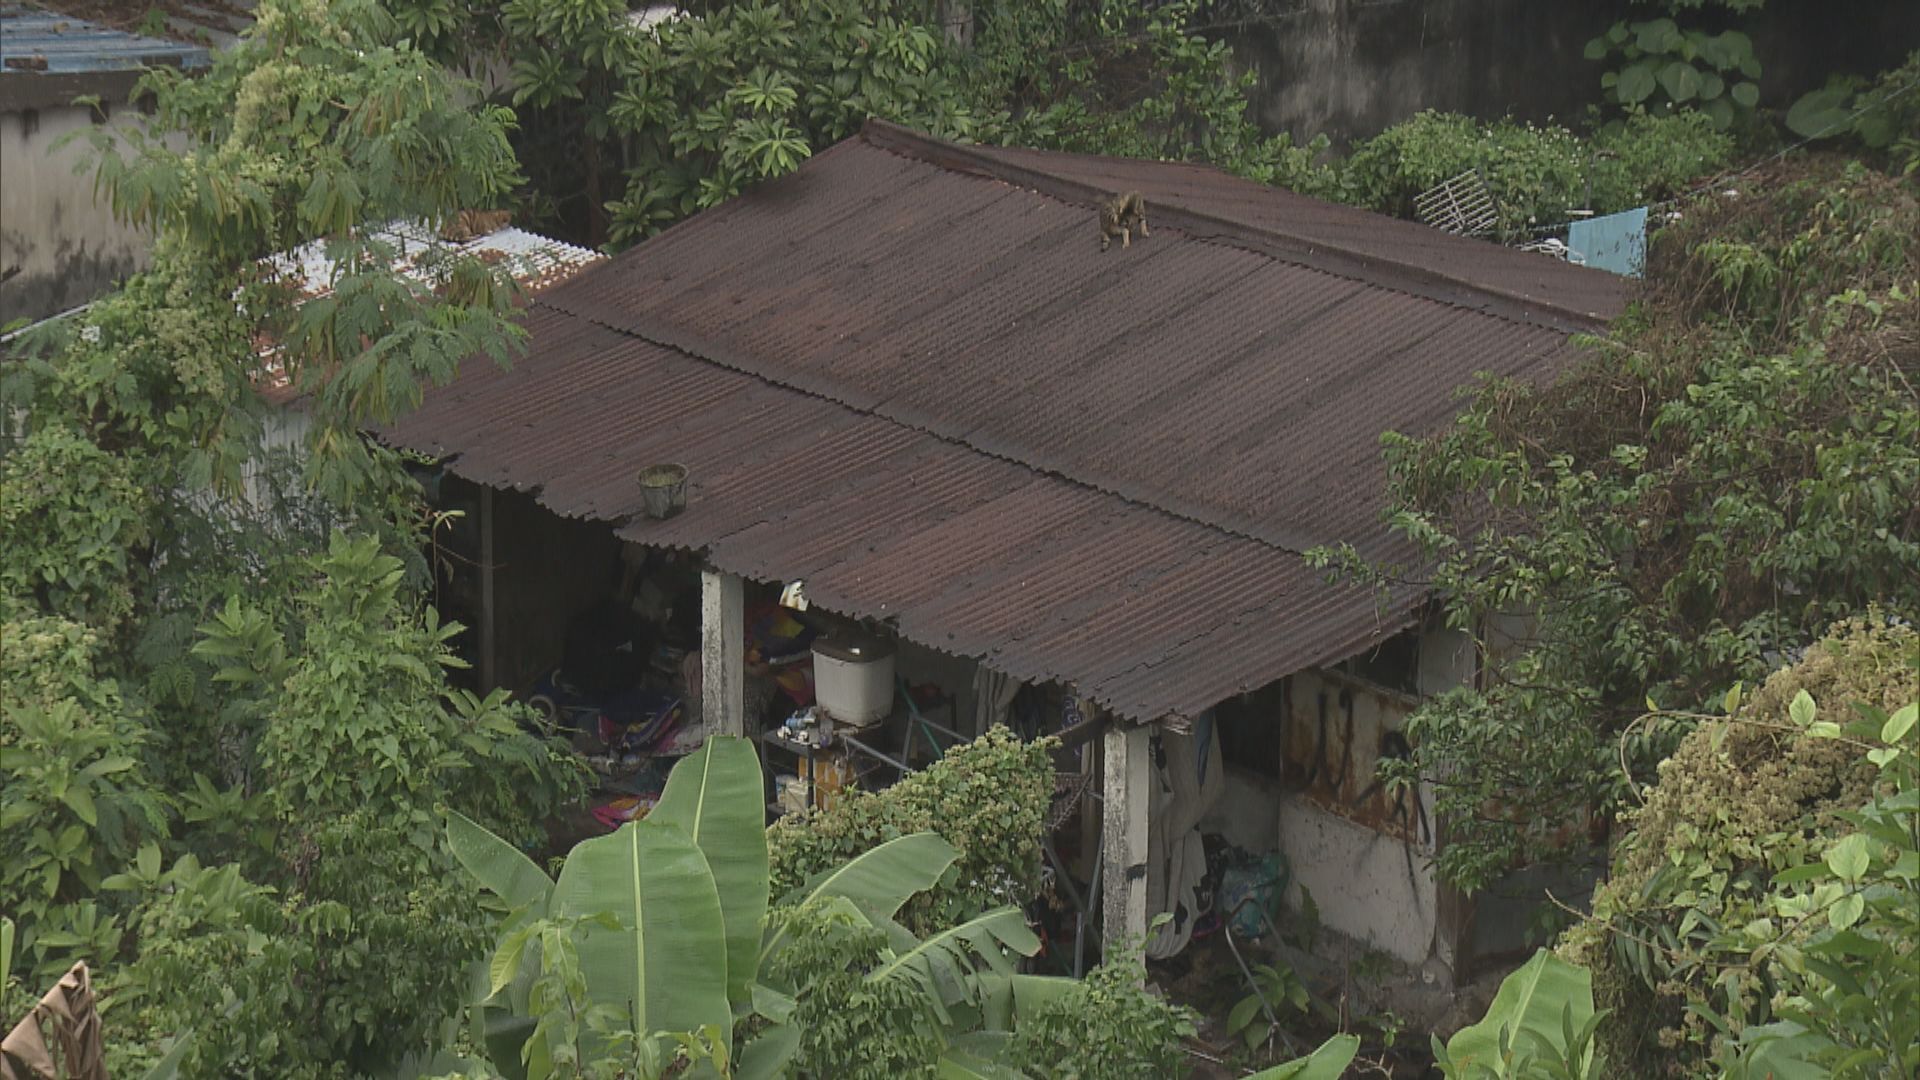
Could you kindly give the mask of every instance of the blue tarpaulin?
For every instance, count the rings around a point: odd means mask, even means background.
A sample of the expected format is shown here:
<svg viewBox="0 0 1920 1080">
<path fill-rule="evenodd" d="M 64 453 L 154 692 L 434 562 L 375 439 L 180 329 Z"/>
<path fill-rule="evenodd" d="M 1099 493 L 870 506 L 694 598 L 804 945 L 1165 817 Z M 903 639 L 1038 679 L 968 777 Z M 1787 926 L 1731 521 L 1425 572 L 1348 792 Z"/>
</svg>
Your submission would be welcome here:
<svg viewBox="0 0 1920 1080">
<path fill-rule="evenodd" d="M 1626 276 L 1642 277 L 1645 263 L 1647 207 L 1571 223 L 1568 235 L 1569 261 Z"/>
</svg>

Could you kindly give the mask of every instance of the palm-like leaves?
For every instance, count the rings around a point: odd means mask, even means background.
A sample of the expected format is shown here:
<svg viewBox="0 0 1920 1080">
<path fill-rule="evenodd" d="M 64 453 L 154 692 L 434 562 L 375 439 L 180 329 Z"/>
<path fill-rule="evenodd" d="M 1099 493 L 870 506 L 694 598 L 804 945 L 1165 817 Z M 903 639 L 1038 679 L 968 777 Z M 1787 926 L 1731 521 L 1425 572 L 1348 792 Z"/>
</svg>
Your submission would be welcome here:
<svg viewBox="0 0 1920 1080">
<path fill-rule="evenodd" d="M 590 1004 L 613 1006 L 643 1034 L 732 1029 L 734 1019 L 752 1011 L 772 1024 L 738 1056 L 740 1076 L 777 1076 L 800 1041 L 790 1019 L 796 1002 L 761 982 L 760 974 L 785 944 L 789 924 L 767 931 L 769 877 L 758 758 L 744 739 L 716 738 L 677 766 L 650 817 L 574 847 L 556 883 L 522 853 L 464 817 L 449 815 L 448 845 L 465 869 L 514 909 L 484 982 L 486 1033 L 499 1065 L 512 1069 L 534 1021 L 525 1012 L 533 938 L 565 920 L 577 927 L 579 968 Z M 891 840 L 810 881 L 782 901 L 792 905 L 820 899 L 843 906 L 849 917 L 885 930 L 892 949 L 869 979 L 906 981 L 924 991 L 933 1010 L 950 1024 L 994 1013 L 992 998 L 1007 998 L 1002 1017 L 1011 1014 L 1011 999 L 1052 981 L 1014 974 L 1014 956 L 1034 954 L 1039 944 L 1016 907 L 998 908 L 922 941 L 893 921 L 907 900 L 938 882 L 960 853 L 937 834 L 921 833 Z M 954 1062 L 986 1070 L 962 1075 L 1008 1074 L 959 1050 Z"/>
<path fill-rule="evenodd" d="M 737 1004 L 747 1001 L 758 962 L 758 954 L 769 896 L 768 853 L 761 796 L 763 782 L 757 756 L 749 743 L 738 739 L 713 739 L 673 770 L 660 800 L 647 821 L 680 828 L 703 853 L 714 880 L 725 928 L 727 989 L 730 1000 Z"/>
<path fill-rule="evenodd" d="M 680 829 L 651 820 L 625 824 L 615 834 L 582 842 L 570 854 L 552 894 L 551 909 L 558 916 L 614 915 L 619 929 L 589 926 L 580 945 L 580 964 L 591 1001 L 614 1005 L 635 1019 L 637 1032 L 695 1032 L 713 1023 L 730 1032 L 733 1018 L 727 997 L 726 932 L 714 875 L 699 846 Z"/>
<path fill-rule="evenodd" d="M 871 981 L 906 979 L 917 986 L 926 994 L 944 1020 L 947 1006 L 963 1002 L 977 1003 L 982 996 L 974 976 L 974 958 L 980 958 L 995 975 L 1012 976 L 1014 965 L 1010 955 L 1030 956 L 1039 950 L 1040 941 L 1026 925 L 1024 914 L 1015 906 L 998 908 L 919 942 L 897 926 L 891 927 L 902 950 L 868 974 Z"/>
</svg>

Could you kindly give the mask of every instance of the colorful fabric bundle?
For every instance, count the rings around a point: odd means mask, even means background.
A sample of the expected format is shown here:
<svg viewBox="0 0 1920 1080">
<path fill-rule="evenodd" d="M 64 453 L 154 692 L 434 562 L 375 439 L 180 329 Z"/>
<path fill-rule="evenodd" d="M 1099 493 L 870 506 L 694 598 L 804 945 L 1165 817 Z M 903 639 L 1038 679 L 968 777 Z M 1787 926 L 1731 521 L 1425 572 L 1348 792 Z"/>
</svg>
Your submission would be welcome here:
<svg viewBox="0 0 1920 1080">
<path fill-rule="evenodd" d="M 622 796 L 592 810 L 592 816 L 609 830 L 614 830 L 625 823 L 642 819 L 652 810 L 659 800 L 658 792 L 653 794 Z"/>
<path fill-rule="evenodd" d="M 599 732 L 603 742 L 615 753 L 633 753 L 648 751 L 678 724 L 684 713 L 681 698 L 665 692 L 642 687 L 624 692 L 608 700 L 602 708 L 599 721 Z"/>
</svg>

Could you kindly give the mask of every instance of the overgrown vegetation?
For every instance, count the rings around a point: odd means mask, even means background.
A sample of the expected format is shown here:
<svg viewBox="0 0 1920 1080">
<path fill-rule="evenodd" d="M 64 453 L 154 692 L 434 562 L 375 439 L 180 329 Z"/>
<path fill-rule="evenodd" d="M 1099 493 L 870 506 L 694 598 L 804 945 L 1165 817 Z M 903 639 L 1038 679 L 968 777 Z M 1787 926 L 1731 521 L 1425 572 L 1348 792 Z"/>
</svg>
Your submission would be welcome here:
<svg viewBox="0 0 1920 1080">
<path fill-rule="evenodd" d="M 998 2 L 968 5 L 970 40 L 958 46 L 932 0 L 874 4 L 821 0 L 798 4 L 712 3 L 644 30 L 634 27 L 625 8 L 581 0 L 552 4 L 507 3 L 458 19 L 447 0 L 404 0 L 393 6 L 399 20 L 448 61 L 477 62 L 499 53 L 513 61 L 502 95 L 522 114 L 522 157 L 533 164 L 529 218 L 596 243 L 630 244 L 701 208 L 717 205 L 752 183 L 789 172 L 812 154 L 854 133 L 870 114 L 960 140 L 1158 159 L 1205 161 L 1254 180 L 1398 213 L 1409 212 L 1412 195 L 1468 169 L 1481 169 L 1501 206 L 1500 235 L 1511 238 L 1567 219 L 1570 209 L 1620 210 L 1669 194 L 1728 159 L 1732 140 L 1702 111 L 1635 117 L 1589 141 L 1566 129 L 1424 114 L 1368 142 L 1349 160 L 1326 160 L 1324 138 L 1303 146 L 1261 132 L 1248 110 L 1253 73 L 1232 74 L 1228 47 L 1196 30 L 1194 2 L 1147 6 L 1122 0 L 1085 4 Z"/>
<path fill-rule="evenodd" d="M 522 726 L 527 716 L 498 697 L 475 701 L 448 688 L 451 626 L 439 624 L 423 603 L 417 504 L 398 462 L 362 441 L 359 425 L 394 413 L 476 351 L 504 357 L 515 338 L 507 282 L 482 265 L 447 266 L 426 283 L 398 278 L 372 229 L 396 218 L 435 222 L 506 190 L 514 176 L 504 112 L 466 107 L 459 87 L 425 57 L 392 39 L 392 23 L 371 3 L 263 3 L 255 28 L 198 80 L 154 75 L 158 128 L 193 135 L 188 144 L 98 127 L 102 187 L 121 215 L 157 230 L 155 266 L 80 315 L 45 326 L 0 371 L 9 440 L 0 451 L 0 652 L 7 666 L 0 732 L 0 908 L 18 917 L 23 975 L 45 986 L 78 959 L 93 966 L 112 1021 L 112 1070 L 131 1072 L 186 1039 L 179 1065 L 191 1075 L 317 1076 L 387 1071 L 431 1043 L 465 999 L 465 966 L 485 944 L 490 918 L 472 903 L 438 834 L 439 809 L 455 805 L 518 837 L 582 783 L 570 753 Z M 261 441 L 267 411 L 255 387 L 284 372 L 311 400 L 310 471 L 296 481 Z M 322 297 L 301 305 L 255 259 L 313 238 L 325 240 L 336 264 Z"/>
<path fill-rule="evenodd" d="M 1179 1039 L 1193 1031 L 1191 1015 L 1145 991 L 1136 956 L 1112 958 L 1086 982 L 1018 974 L 1014 964 L 1040 947 L 1017 905 L 976 907 L 963 919 L 919 935 L 898 922 L 904 904 L 944 881 L 961 862 L 961 852 L 931 831 L 912 831 L 866 845 L 789 890 L 770 909 L 768 839 L 762 824 L 762 776 L 753 746 L 741 739 L 717 737 L 675 766 L 659 805 L 646 819 L 575 847 L 554 882 L 515 848 L 456 816 L 449 835 L 465 867 L 512 908 L 488 971 L 489 994 L 475 1005 L 494 1067 L 535 1080 L 552 1076 L 657 1077 L 688 1070 L 752 1076 L 869 1077 L 964 1075 L 1143 1077 L 1169 1075 L 1183 1056 Z M 949 771 L 966 776 L 964 760 Z"/>
<path fill-rule="evenodd" d="M 1804 138 L 1853 139 L 1871 154 L 1884 154 L 1891 169 L 1909 176 L 1920 170 L 1920 51 L 1914 52 L 1903 65 L 1871 81 L 1848 75 L 1833 76 L 1827 86 L 1799 98 L 1784 118 L 1788 129 Z"/>
<path fill-rule="evenodd" d="M 1475 391 L 1457 425 L 1430 440 L 1388 439 L 1395 524 L 1429 554 L 1453 624 L 1485 636 L 1491 627 L 1518 639 L 1493 653 L 1487 685 L 1443 696 L 1412 719 L 1413 757 L 1387 767 L 1397 780 L 1437 777 L 1438 807 L 1454 834 L 1438 865 L 1447 879 L 1474 889 L 1497 879 L 1519 860 L 1584 855 L 1589 810 L 1603 823 L 1628 800 L 1619 738 L 1647 701 L 1697 703 L 1738 679 L 1757 680 L 1774 657 L 1876 601 L 1898 611 L 1920 610 L 1920 398 L 1914 388 L 1920 376 L 1920 203 L 1909 185 L 1854 165 L 1821 160 L 1762 172 L 1722 197 L 1693 204 L 1654 240 L 1648 292 L 1576 370 L 1550 388 L 1492 382 Z M 1683 725 L 1656 725 L 1627 733 L 1626 760 L 1642 776 L 1673 747 Z"/>
<path fill-rule="evenodd" d="M 1510 241 L 1531 239 L 1567 222 L 1575 209 L 1611 214 L 1675 194 L 1731 159 L 1734 141 L 1697 112 L 1665 116 L 1637 115 L 1586 139 L 1563 127 L 1504 121 L 1489 123 L 1456 114 L 1423 112 L 1357 145 L 1350 156 L 1330 167 L 1330 181 L 1314 193 L 1397 216 L 1412 217 L 1415 196 L 1460 174 L 1477 171 L 1493 200 L 1498 214 L 1493 237 Z"/>
<path fill-rule="evenodd" d="M 939 835 L 960 853 L 950 873 L 906 907 L 905 924 L 921 933 L 1001 904 L 1025 902 L 1037 894 L 1042 861 L 1042 825 L 1053 795 L 1054 771 L 1049 757 L 1057 742 L 1050 738 L 1024 742 L 1004 728 L 994 728 L 972 742 L 950 748 L 940 760 L 881 792 L 847 791 L 833 808 L 784 818 L 769 829 L 773 891 L 784 896 L 807 879 L 895 837 L 923 831 Z"/>
<path fill-rule="evenodd" d="M 1835 885 L 1814 898 L 1796 867 L 1821 863 L 1842 837 L 1858 834 L 1853 816 L 1878 797 L 1891 796 L 1901 776 L 1871 759 L 1887 730 L 1899 746 L 1902 733 L 1885 727 L 1885 717 L 1920 698 L 1920 634 L 1875 618 L 1846 622 L 1796 664 L 1773 675 L 1750 697 L 1730 696 L 1728 716 L 1704 721 L 1659 768 L 1658 781 L 1623 822 L 1628 831 L 1613 853 L 1611 874 L 1594 899 L 1593 917 L 1566 933 L 1560 953 L 1593 971 L 1599 1001 L 1617 1017 L 1599 1033 L 1606 1058 L 1614 1067 L 1636 1075 L 1714 1076 L 1739 1049 L 1726 1041 L 1775 1021 L 1795 986 L 1803 993 L 1808 979 L 1867 985 L 1867 966 L 1859 962 L 1878 936 L 1898 934 L 1899 924 L 1869 917 L 1863 890 Z M 1900 1030 L 1899 1010 L 1916 995 L 1910 969 L 1902 992 L 1883 984 L 1878 1010 Z M 1881 899 L 1918 903 L 1910 870 Z M 1881 941 L 1898 969 L 1914 945 L 1910 935 Z M 1841 738 L 1864 706 L 1877 718 L 1868 731 Z M 1914 838 L 1904 829 L 1872 840 L 1915 848 Z M 1850 919 L 1831 912 L 1849 894 L 1861 898 Z M 1829 729 L 1815 729 L 1815 702 Z M 1809 897 L 1805 910 L 1793 910 L 1795 897 Z M 1815 1007 L 1818 994 L 1796 1008 Z"/>
</svg>

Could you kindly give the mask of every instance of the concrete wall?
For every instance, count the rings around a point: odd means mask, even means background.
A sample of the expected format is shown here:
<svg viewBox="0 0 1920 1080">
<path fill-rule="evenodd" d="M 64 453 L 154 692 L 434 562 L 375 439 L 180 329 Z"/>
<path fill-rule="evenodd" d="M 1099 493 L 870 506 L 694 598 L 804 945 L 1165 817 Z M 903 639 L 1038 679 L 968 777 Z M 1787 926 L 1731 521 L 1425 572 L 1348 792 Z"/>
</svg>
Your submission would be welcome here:
<svg viewBox="0 0 1920 1080">
<path fill-rule="evenodd" d="M 0 324 L 19 318 L 39 319 L 88 303 L 145 264 L 150 240 L 146 232 L 115 221 L 108 206 L 94 199 L 91 175 L 75 175 L 74 168 L 84 160 L 89 147 L 78 141 L 56 151 L 55 144 L 63 136 L 93 127 L 92 109 L 50 103 L 42 107 L 0 110 L 0 277 Z M 115 120 L 138 115 L 123 103 L 106 103 Z"/>
<path fill-rule="evenodd" d="M 1434 949 L 1439 925 L 1439 894 L 1430 863 L 1434 848 L 1431 801 L 1424 793 L 1391 792 L 1374 776 L 1381 757 L 1403 752 L 1404 740 L 1398 736 L 1418 700 L 1328 671 L 1312 671 L 1291 676 L 1283 757 L 1284 796 L 1277 819 L 1280 847 L 1290 862 L 1295 887 L 1310 890 L 1325 927 L 1369 944 L 1406 963 L 1420 965 Z"/>
<path fill-rule="evenodd" d="M 1299 888 L 1310 891 L 1324 927 L 1371 946 L 1408 965 L 1421 965 L 1433 950 L 1439 928 L 1439 896 L 1430 862 L 1431 852 L 1334 813 L 1299 796 L 1289 794 L 1281 805 L 1278 826 L 1281 850 L 1286 854 L 1292 873 L 1291 903 L 1299 905 Z"/>
<path fill-rule="evenodd" d="M 1568 116 L 1577 113 L 1597 91 L 1597 84 L 1568 76 L 1567 57 L 1579 57 L 1586 41 L 1611 23 L 1626 6 L 1621 0 L 1576 4 L 1544 4 L 1534 0 L 1297 0 L 1271 5 L 1261 24 L 1229 36 L 1237 61 L 1261 79 L 1254 101 L 1257 118 L 1267 130 L 1291 132 L 1300 141 L 1324 132 L 1340 143 L 1372 134 L 1424 108 L 1481 115 Z"/>
<path fill-rule="evenodd" d="M 1578 120 L 1599 97 L 1604 64 L 1582 59 L 1584 44 L 1618 21 L 1658 18 L 1659 10 L 1615 0 L 1555 4 L 1531 0 L 1268 0 L 1250 26 L 1226 34 L 1239 66 L 1257 72 L 1261 84 L 1254 94 L 1255 115 L 1267 130 L 1291 132 L 1298 140 L 1325 132 L 1339 144 L 1369 136 L 1423 109 L 1460 112 L 1485 118 Z M 1836 70 L 1868 74 L 1899 65 L 1907 50 L 1920 46 L 1920 5 L 1907 0 L 1774 0 L 1759 15 L 1728 22 L 1749 29 L 1763 67 L 1763 105 L 1783 108 Z M 1725 15 L 1707 11 L 1687 23 L 1714 30 Z"/>
</svg>

